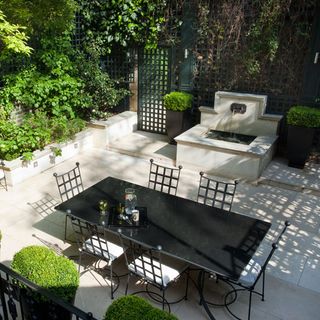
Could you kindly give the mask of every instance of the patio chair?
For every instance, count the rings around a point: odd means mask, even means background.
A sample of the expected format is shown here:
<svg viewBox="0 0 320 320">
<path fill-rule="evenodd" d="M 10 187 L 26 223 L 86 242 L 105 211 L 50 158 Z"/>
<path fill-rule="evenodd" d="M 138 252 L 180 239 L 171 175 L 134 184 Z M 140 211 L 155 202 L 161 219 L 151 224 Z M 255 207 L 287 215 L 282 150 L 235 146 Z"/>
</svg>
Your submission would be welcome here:
<svg viewBox="0 0 320 320">
<path fill-rule="evenodd" d="M 130 278 L 133 276 L 139 277 L 145 285 L 145 290 L 139 290 L 131 294 L 147 293 L 151 299 L 162 304 L 162 309 L 164 310 L 165 303 L 168 307 L 170 313 L 171 310 L 169 305 L 177 303 L 187 298 L 188 288 L 188 281 L 189 275 L 187 274 L 185 294 L 180 298 L 174 301 L 170 302 L 166 300 L 165 295 L 166 290 L 172 283 L 176 282 L 181 275 L 186 271 L 188 271 L 188 265 L 184 262 L 163 255 L 161 251 L 161 246 L 154 248 L 148 248 L 131 241 L 126 245 L 124 245 L 124 239 L 120 236 L 123 245 L 125 249 L 124 253 L 128 270 L 127 285 L 126 283 L 125 295 L 127 295 Z M 160 293 L 148 290 L 150 285 L 160 290 Z"/>
<path fill-rule="evenodd" d="M 253 257 L 242 272 L 238 282 L 231 279 L 227 279 L 222 277 L 217 277 L 224 281 L 228 284 L 232 286 L 232 290 L 227 293 L 224 298 L 224 305 L 230 314 L 237 319 L 241 319 L 231 311 L 230 306 L 237 298 L 238 292 L 243 291 L 248 291 L 249 293 L 248 316 L 248 320 L 250 320 L 251 316 L 251 312 L 252 296 L 253 293 L 261 296 L 261 300 L 264 301 L 265 291 L 265 273 L 267 266 L 275 251 L 278 247 L 280 241 L 288 226 L 290 226 L 290 222 L 285 220 L 284 226 L 277 239 L 271 246 L 269 253 L 264 261 L 258 257 L 257 258 Z M 262 276 L 262 286 L 261 291 L 255 290 L 256 285 Z M 232 301 L 228 301 L 230 296 L 232 297 Z"/>
<path fill-rule="evenodd" d="M 73 197 L 84 190 L 81 175 L 79 162 L 76 162 L 76 166 L 72 169 L 64 173 L 59 174 L 55 173 L 53 173 L 54 178 L 55 177 L 57 185 L 61 200 L 63 202 Z M 65 226 L 64 239 L 66 242 L 67 238 L 67 225 L 68 219 L 66 214 L 65 221 Z"/>
<path fill-rule="evenodd" d="M 168 167 L 155 163 L 153 159 L 150 159 L 150 165 L 149 178 L 148 187 L 155 190 L 174 195 L 176 195 L 181 171 L 182 167 L 181 164 L 178 168 L 172 167 Z"/>
<path fill-rule="evenodd" d="M 76 236 L 79 253 L 78 270 L 80 274 L 80 269 L 82 257 L 85 254 L 93 257 L 98 258 L 98 262 L 101 261 L 105 261 L 110 272 L 111 292 L 111 299 L 114 299 L 114 294 L 118 287 L 118 285 L 114 289 L 113 282 L 113 277 L 114 273 L 112 269 L 112 263 L 124 253 L 122 246 L 108 240 L 107 233 L 106 235 L 105 229 L 100 230 L 97 225 L 93 225 L 86 221 L 79 218 L 68 213 L 68 218 L 70 219 L 73 231 Z"/>
<path fill-rule="evenodd" d="M 6 191 L 8 190 L 7 187 L 7 183 L 4 167 L 5 165 L 3 160 L 0 160 L 1 169 L 0 170 L 0 183 L 1 187 L 5 189 Z"/>
<path fill-rule="evenodd" d="M 227 211 L 231 211 L 233 201 L 238 181 L 230 182 L 226 182 L 220 181 L 210 178 L 203 173 L 205 172 L 200 172 L 200 178 L 198 192 L 197 201 L 206 205 L 215 207 L 220 208 Z"/>
</svg>

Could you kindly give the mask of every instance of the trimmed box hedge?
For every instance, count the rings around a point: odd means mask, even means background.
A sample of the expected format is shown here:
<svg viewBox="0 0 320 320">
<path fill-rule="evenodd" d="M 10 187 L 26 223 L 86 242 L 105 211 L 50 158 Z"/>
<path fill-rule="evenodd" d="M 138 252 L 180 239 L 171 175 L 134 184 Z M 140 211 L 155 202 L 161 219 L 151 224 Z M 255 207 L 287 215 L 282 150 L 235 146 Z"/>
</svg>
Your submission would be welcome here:
<svg viewBox="0 0 320 320">
<path fill-rule="evenodd" d="M 29 246 L 22 249 L 14 255 L 13 260 L 11 264 L 11 268 L 18 273 L 29 280 L 42 287 L 49 290 L 61 298 L 69 302 L 73 300 L 76 294 L 77 289 L 79 285 L 79 275 L 75 263 L 67 258 L 62 256 L 58 256 L 54 251 L 46 247 L 33 245 L 34 246 Z"/>
<path fill-rule="evenodd" d="M 148 302 L 144 299 L 140 297 L 133 295 L 127 295 L 119 298 L 112 303 L 108 308 L 104 316 L 104 320 L 178 320 L 177 317 L 167 312 L 154 307 Z"/>
<path fill-rule="evenodd" d="M 290 126 L 291 125 L 310 128 L 320 128 L 320 109 L 310 107 L 306 106 L 294 106 L 289 109 L 289 110 L 287 114 L 287 122 Z"/>
<path fill-rule="evenodd" d="M 179 111 L 181 112 L 186 110 L 192 107 L 193 95 L 185 92 L 181 92 L 175 91 L 164 96 L 164 107 L 168 110 L 175 111 Z"/>
</svg>

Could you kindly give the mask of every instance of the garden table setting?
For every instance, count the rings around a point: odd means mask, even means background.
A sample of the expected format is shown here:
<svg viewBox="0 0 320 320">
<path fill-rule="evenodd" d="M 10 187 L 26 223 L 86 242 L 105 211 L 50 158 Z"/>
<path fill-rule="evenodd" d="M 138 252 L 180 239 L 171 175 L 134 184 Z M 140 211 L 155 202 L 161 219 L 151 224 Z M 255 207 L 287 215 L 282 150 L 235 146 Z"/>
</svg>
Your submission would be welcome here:
<svg viewBox="0 0 320 320">
<path fill-rule="evenodd" d="M 93 224 L 97 224 L 108 232 L 118 234 L 130 240 L 149 247 L 160 248 L 163 254 L 182 260 L 201 270 L 220 275 L 237 280 L 257 249 L 270 227 L 270 223 L 243 215 L 204 205 L 191 200 L 153 190 L 130 182 L 111 177 L 107 177 L 70 199 L 58 205 L 56 209 L 76 216 Z M 138 216 L 133 219 L 131 214 L 127 214 L 125 204 L 128 199 L 128 187 L 134 192 L 133 203 L 135 207 L 134 211 L 138 211 Z M 106 205 L 101 207 L 102 202 Z"/>
</svg>

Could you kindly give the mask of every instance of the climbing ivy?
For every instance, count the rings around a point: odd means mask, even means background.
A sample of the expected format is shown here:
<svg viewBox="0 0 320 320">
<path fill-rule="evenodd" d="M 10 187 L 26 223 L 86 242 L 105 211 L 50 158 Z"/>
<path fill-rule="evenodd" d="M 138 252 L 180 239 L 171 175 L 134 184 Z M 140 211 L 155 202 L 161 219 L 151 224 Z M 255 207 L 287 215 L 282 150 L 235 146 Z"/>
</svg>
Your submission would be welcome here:
<svg viewBox="0 0 320 320">
<path fill-rule="evenodd" d="M 148 48 L 156 48 L 159 34 L 161 27 L 165 20 L 164 13 L 166 2 L 165 0 L 98 0 L 94 1 L 88 0 L 80 0 L 80 11 L 83 18 L 83 30 L 85 30 L 85 39 L 84 43 L 88 46 L 94 46 L 101 54 L 110 53 L 113 48 L 133 46 L 139 45 Z"/>
</svg>

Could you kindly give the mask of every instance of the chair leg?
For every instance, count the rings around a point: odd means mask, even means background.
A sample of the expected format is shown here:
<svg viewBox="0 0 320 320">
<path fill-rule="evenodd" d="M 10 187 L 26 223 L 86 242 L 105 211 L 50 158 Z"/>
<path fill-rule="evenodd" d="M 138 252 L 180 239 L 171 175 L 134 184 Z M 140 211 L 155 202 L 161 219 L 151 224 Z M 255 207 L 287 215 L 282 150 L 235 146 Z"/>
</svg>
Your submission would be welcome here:
<svg viewBox="0 0 320 320">
<path fill-rule="evenodd" d="M 165 300 L 165 291 L 166 290 L 162 289 L 162 310 L 164 310 Z"/>
<path fill-rule="evenodd" d="M 130 273 L 128 273 L 127 280 L 126 288 L 125 291 L 125 295 L 127 295 L 128 291 L 129 282 L 130 278 Z"/>
<path fill-rule="evenodd" d="M 111 297 L 112 301 L 114 299 L 113 290 L 113 277 L 112 264 L 110 264 L 110 274 L 111 288 Z"/>
<path fill-rule="evenodd" d="M 67 227 L 68 217 L 66 214 L 65 219 L 65 223 L 64 238 L 64 242 L 66 242 L 67 238 Z"/>
<path fill-rule="evenodd" d="M 79 252 L 79 256 L 78 265 L 78 272 L 80 275 L 80 271 L 81 259 L 82 255 L 80 250 Z"/>
<path fill-rule="evenodd" d="M 252 290 L 250 290 L 249 299 L 249 303 L 248 316 L 248 320 L 250 320 L 251 316 L 251 309 L 252 295 Z"/>
<path fill-rule="evenodd" d="M 263 273 L 262 277 L 263 275 L 262 282 L 262 296 L 261 300 L 264 301 L 264 297 L 265 287 L 265 271 L 264 269 Z"/>
<path fill-rule="evenodd" d="M 188 268 L 187 272 L 187 276 L 186 287 L 185 296 L 185 300 L 189 299 L 188 298 L 188 293 L 189 283 L 189 279 L 190 273 Z"/>
<path fill-rule="evenodd" d="M 198 283 L 199 289 L 203 294 L 204 287 L 204 283 L 205 271 L 200 271 L 199 275 L 198 276 Z M 202 295 L 200 295 L 199 305 L 202 305 Z"/>
</svg>

